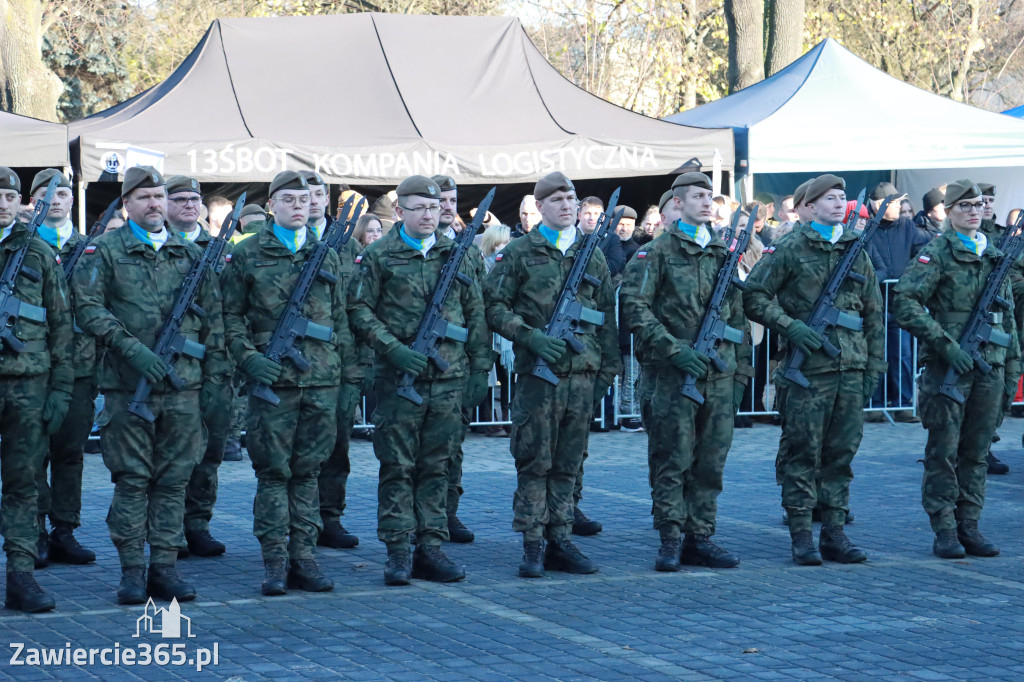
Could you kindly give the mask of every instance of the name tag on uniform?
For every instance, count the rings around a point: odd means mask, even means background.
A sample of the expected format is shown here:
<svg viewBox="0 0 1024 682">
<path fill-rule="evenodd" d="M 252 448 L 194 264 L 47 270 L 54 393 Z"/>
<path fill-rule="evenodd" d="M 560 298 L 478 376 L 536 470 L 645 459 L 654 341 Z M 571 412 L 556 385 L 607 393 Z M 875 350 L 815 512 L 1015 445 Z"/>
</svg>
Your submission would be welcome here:
<svg viewBox="0 0 1024 682">
<path fill-rule="evenodd" d="M 540 257 L 538 258 L 532 258 L 527 260 L 526 263 L 529 266 L 534 266 L 547 264 L 549 260 L 547 257 Z"/>
<path fill-rule="evenodd" d="M 253 261 L 253 267 L 265 267 L 272 266 L 277 262 L 272 260 L 268 261 L 264 260 L 264 261 Z"/>
<path fill-rule="evenodd" d="M 392 258 L 386 260 L 386 265 L 391 266 L 396 266 L 408 264 L 410 261 L 407 259 Z"/>
</svg>

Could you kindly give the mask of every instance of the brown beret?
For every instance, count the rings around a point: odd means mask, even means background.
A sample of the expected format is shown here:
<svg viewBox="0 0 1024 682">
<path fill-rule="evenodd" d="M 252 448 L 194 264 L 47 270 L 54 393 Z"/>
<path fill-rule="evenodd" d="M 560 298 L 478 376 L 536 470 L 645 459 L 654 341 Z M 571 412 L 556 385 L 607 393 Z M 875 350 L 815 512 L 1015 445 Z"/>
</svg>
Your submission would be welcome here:
<svg viewBox="0 0 1024 682">
<path fill-rule="evenodd" d="M 298 172 L 306 181 L 308 185 L 326 186 L 327 184 L 324 180 L 321 175 L 311 170 L 303 170 Z"/>
<path fill-rule="evenodd" d="M 246 204 L 243 208 L 240 214 L 240 217 L 244 217 L 252 215 L 259 215 L 266 218 L 267 214 L 262 206 L 255 204 Z"/>
<path fill-rule="evenodd" d="M 837 188 L 845 190 L 845 181 L 841 177 L 831 174 L 824 174 L 810 181 L 805 190 L 804 203 L 812 203 L 830 190 Z"/>
<path fill-rule="evenodd" d="M 431 179 L 433 180 L 440 190 L 442 192 L 457 190 L 457 185 L 455 181 L 451 176 L 443 175 L 434 175 Z"/>
<path fill-rule="evenodd" d="M 664 192 L 659 201 L 659 211 L 664 211 L 665 206 L 674 196 L 674 190 L 669 190 Z"/>
<path fill-rule="evenodd" d="M 21 184 L 19 176 L 11 169 L 7 167 L 0 167 L 0 190 L 14 190 L 20 194 L 21 190 Z"/>
<path fill-rule="evenodd" d="M 622 214 L 621 218 L 637 220 L 637 212 L 631 207 L 623 205 L 619 207 L 622 209 Z"/>
<path fill-rule="evenodd" d="M 798 185 L 793 194 L 794 208 L 801 206 L 805 203 L 806 190 L 813 180 L 809 179 Z"/>
<path fill-rule="evenodd" d="M 945 194 L 944 203 L 945 208 L 949 209 L 955 204 L 962 200 L 978 198 L 983 194 L 978 184 L 969 179 L 961 179 L 954 182 L 948 183 Z"/>
<path fill-rule="evenodd" d="M 705 173 L 693 171 L 679 175 L 674 181 L 671 186 L 673 190 L 694 185 L 710 190 L 712 189 L 712 183 L 710 178 Z"/>
<path fill-rule="evenodd" d="M 36 190 L 42 187 L 47 187 L 52 178 L 59 176 L 60 179 L 57 187 L 61 187 L 71 189 L 72 187 L 70 180 L 60 171 L 52 168 L 43 170 L 36 174 L 32 181 L 30 195 L 35 194 Z"/>
<path fill-rule="evenodd" d="M 290 190 L 308 190 L 309 186 L 307 180 L 301 173 L 295 171 L 287 170 L 279 173 L 275 176 L 270 185 L 269 192 L 271 198 L 277 191 L 285 189 Z"/>
<path fill-rule="evenodd" d="M 152 166 L 135 166 L 126 170 L 124 180 L 122 184 L 122 198 L 127 196 L 134 190 L 138 188 L 150 188 L 161 187 L 165 184 L 164 179 L 160 172 Z"/>
<path fill-rule="evenodd" d="M 419 175 L 415 175 L 407 178 L 400 183 L 396 190 L 397 196 L 419 196 L 432 199 L 440 199 L 440 189 L 435 181 L 425 176 Z"/>
<path fill-rule="evenodd" d="M 166 178 L 166 189 L 168 196 L 181 192 L 190 192 L 201 193 L 200 184 L 196 179 L 181 175 L 174 175 Z"/>
<path fill-rule="evenodd" d="M 552 172 L 537 181 L 533 192 L 534 196 L 537 201 L 542 201 L 556 192 L 560 191 L 567 192 L 575 192 L 575 188 L 572 182 L 567 176 L 560 172 Z"/>
<path fill-rule="evenodd" d="M 982 195 L 995 197 L 995 185 L 988 183 L 984 183 L 978 182 L 978 186 L 981 191 Z"/>
</svg>

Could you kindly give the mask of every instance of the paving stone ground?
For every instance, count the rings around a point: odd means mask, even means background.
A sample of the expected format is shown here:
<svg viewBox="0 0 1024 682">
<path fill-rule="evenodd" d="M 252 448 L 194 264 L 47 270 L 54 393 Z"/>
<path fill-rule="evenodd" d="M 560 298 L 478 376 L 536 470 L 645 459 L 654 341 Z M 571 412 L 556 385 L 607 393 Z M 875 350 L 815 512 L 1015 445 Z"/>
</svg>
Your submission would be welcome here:
<svg viewBox="0 0 1024 682">
<path fill-rule="evenodd" d="M 931 556 L 931 535 L 919 494 L 925 433 L 918 424 L 869 424 L 856 460 L 851 505 L 857 517 L 848 534 L 870 554 L 868 563 L 852 566 L 794 567 L 772 472 L 779 429 L 765 424 L 737 432 L 720 501 L 718 541 L 743 559 L 739 569 L 718 571 L 690 568 L 673 575 L 652 571 L 659 540 L 651 525 L 644 433 L 592 434 L 582 509 L 605 526 L 601 535 L 577 540 L 580 548 L 602 566 L 599 574 L 579 577 L 556 574 L 532 582 L 515 577 L 521 553 L 520 537 L 512 533 L 510 511 L 515 478 L 506 440 L 471 436 L 467 444 L 464 500 L 459 515 L 478 536 L 474 544 L 448 546 L 449 556 L 466 567 L 468 580 L 451 586 L 415 581 L 410 587 L 386 588 L 381 580 L 385 551 L 375 536 L 376 464 L 369 442 L 353 441 L 349 510 L 343 523 L 362 539 L 356 550 L 319 552 L 320 565 L 337 583 L 333 593 L 265 598 L 257 591 L 262 572 L 258 545 L 251 533 L 251 507 L 255 484 L 249 460 L 225 463 L 221 470 L 221 496 L 211 530 L 229 546 L 222 558 L 182 560 L 179 567 L 197 584 L 199 599 L 182 607 L 195 637 L 163 640 L 158 633 L 134 636 L 142 607 L 120 607 L 113 601 L 120 570 L 103 521 L 112 487 L 99 455 L 87 455 L 81 540 L 100 555 L 94 566 L 53 566 L 37 573 L 39 581 L 58 598 L 57 611 L 36 617 L 0 610 L 0 630 L 9 649 L 0 660 L 0 677 L 26 681 L 57 678 L 289 680 L 351 679 L 438 680 L 686 680 L 735 679 L 1020 680 L 1024 674 L 1024 532 L 1024 457 L 1020 446 L 1024 420 L 1006 419 L 995 452 L 1012 467 L 1009 475 L 990 478 L 982 530 L 1003 549 L 999 558 L 944 561 Z M 195 666 L 11 665 L 15 644 L 50 649 L 133 648 L 184 643 L 186 662 L 200 648 L 217 648 L 219 662 L 197 673 Z"/>
</svg>

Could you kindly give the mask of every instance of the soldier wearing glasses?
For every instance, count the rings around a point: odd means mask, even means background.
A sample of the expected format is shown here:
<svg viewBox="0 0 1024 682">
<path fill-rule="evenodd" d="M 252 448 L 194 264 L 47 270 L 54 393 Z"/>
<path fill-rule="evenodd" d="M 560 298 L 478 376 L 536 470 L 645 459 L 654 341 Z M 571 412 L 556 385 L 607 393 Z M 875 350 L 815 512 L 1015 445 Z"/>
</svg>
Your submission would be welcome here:
<svg viewBox="0 0 1024 682">
<path fill-rule="evenodd" d="M 1012 304 L 1009 310 L 992 314 L 992 327 L 1013 337 L 1007 348 L 990 342 L 982 351 L 985 360 L 993 369 L 987 374 L 975 369 L 975 359 L 959 347 L 960 336 L 989 275 L 1002 255 L 981 229 L 985 207 L 980 186 L 967 178 L 948 184 L 944 202 L 947 214 L 942 233 L 931 241 L 909 265 L 895 289 L 894 313 L 899 325 L 916 336 L 924 346 L 921 358 L 925 368 L 920 380 L 919 403 L 922 425 L 929 431 L 925 452 L 922 502 L 935 534 L 933 552 L 941 558 L 961 558 L 967 555 L 991 557 L 1000 551 L 979 532 L 978 524 L 985 500 L 986 455 L 1001 412 L 1015 394 L 1020 368 L 1019 340 L 1013 313 L 1010 279 L 1005 279 L 1001 296 Z M 938 391 L 950 366 L 960 373 L 957 387 L 966 399 L 962 405 Z"/>
</svg>

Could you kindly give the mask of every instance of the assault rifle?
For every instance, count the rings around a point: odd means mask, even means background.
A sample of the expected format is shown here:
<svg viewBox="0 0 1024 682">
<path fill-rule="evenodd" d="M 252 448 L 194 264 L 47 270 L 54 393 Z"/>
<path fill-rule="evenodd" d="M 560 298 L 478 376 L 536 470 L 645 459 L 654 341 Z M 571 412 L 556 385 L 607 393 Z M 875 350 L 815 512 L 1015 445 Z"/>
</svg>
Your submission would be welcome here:
<svg viewBox="0 0 1024 682">
<path fill-rule="evenodd" d="M 986 345 L 990 343 L 1003 347 L 1008 347 L 1013 337 L 992 327 L 1000 322 L 1003 312 L 1010 309 L 1010 302 L 1003 298 L 999 293 L 1011 268 L 1024 251 L 1024 236 L 1021 232 L 1024 221 L 1023 211 L 1012 225 L 1007 227 L 998 247 L 1003 253 L 992 270 L 963 330 L 959 344 L 961 349 L 971 355 L 975 362 L 975 367 L 983 374 L 988 374 L 992 368 L 984 359 L 982 353 Z M 960 404 L 964 404 L 965 398 L 957 386 L 960 374 L 950 365 L 938 392 Z"/>
<path fill-rule="evenodd" d="M 332 285 L 338 281 L 337 276 L 321 269 L 329 251 L 336 250 L 350 238 L 361 209 L 365 203 L 364 199 L 348 221 L 336 220 L 332 222 L 326 233 L 304 265 L 289 299 L 269 341 L 264 356 L 281 365 L 286 358 L 290 360 L 300 372 L 308 372 L 312 366 L 296 347 L 298 340 L 308 337 L 327 343 L 332 337 L 334 328 L 316 323 L 303 316 L 302 310 L 311 293 L 313 284 L 318 279 Z M 249 391 L 250 395 L 276 406 L 280 404 L 280 399 L 269 385 L 254 382 Z M 339 215 L 347 214 L 352 208 L 353 198 L 349 197 Z"/>
<path fill-rule="evenodd" d="M 478 229 L 482 224 L 497 189 L 492 188 L 479 205 L 472 221 L 456 238 L 456 248 L 452 250 L 442 268 L 430 302 L 419 326 L 416 336 L 410 345 L 411 349 L 427 356 L 442 373 L 450 366 L 439 354 L 439 345 L 445 338 L 464 343 L 468 340 L 468 330 L 450 323 L 443 316 L 444 306 L 455 280 L 468 287 L 473 281 L 458 270 L 473 241 Z M 424 401 L 414 387 L 415 376 L 405 373 L 399 380 L 396 394 L 418 406 Z"/>
<path fill-rule="evenodd" d="M 19 275 L 23 275 L 34 282 L 41 282 L 42 273 L 23 265 L 32 239 L 48 214 L 52 200 L 60 180 L 60 176 L 54 176 L 48 185 L 44 198 L 35 202 L 34 216 L 27 226 L 28 235 L 24 245 L 10 255 L 0 277 L 0 347 L 19 353 L 25 349 L 25 342 L 14 335 L 14 327 L 20 317 L 42 323 L 46 321 L 46 309 L 24 302 L 15 296 L 15 289 Z"/>
<path fill-rule="evenodd" d="M 572 351 L 579 354 L 585 349 L 584 343 L 577 338 L 581 321 L 599 326 L 605 323 L 605 313 L 585 307 L 577 300 L 579 287 L 585 281 L 596 287 L 600 287 L 601 281 L 592 275 L 587 274 L 586 270 L 594 253 L 607 234 L 614 230 L 624 211 L 616 209 L 620 188 L 617 188 L 610 197 L 608 206 L 599 218 L 593 233 L 585 236 L 582 246 L 576 254 L 568 276 L 564 284 L 551 317 L 544 330 L 545 335 L 564 340 Z M 553 385 L 558 385 L 559 381 L 543 358 L 537 357 L 531 374 Z"/>
<path fill-rule="evenodd" d="M 828 340 L 827 332 L 836 327 L 843 327 L 854 331 L 863 329 L 863 319 L 840 310 L 834 305 L 840 289 L 847 278 L 862 285 L 866 280 L 863 275 L 852 270 L 855 261 L 879 226 L 888 206 L 896 196 L 885 198 L 874 217 L 857 240 L 852 241 L 837 264 L 805 324 L 819 335 L 823 342 L 822 349 L 829 357 L 835 358 L 842 352 Z M 806 357 L 801 349 L 793 347 L 788 354 L 782 375 L 787 379 L 805 388 L 811 385 L 800 369 Z M 852 230 L 856 224 L 865 196 L 865 190 L 861 190 L 856 206 L 849 216 L 844 228 L 844 232 Z"/>
<path fill-rule="evenodd" d="M 121 205 L 121 199 L 120 197 L 113 200 L 101 216 L 93 226 L 85 239 L 81 241 L 63 262 L 63 268 L 66 279 L 70 282 L 74 270 L 85 250 L 92 240 L 97 237 L 105 231 L 110 220 Z"/>
<path fill-rule="evenodd" d="M 232 214 L 223 224 L 219 235 L 208 244 L 200 259 L 195 262 L 181 284 L 174 305 L 165 321 L 152 350 L 168 367 L 166 379 L 175 390 L 181 390 L 185 383 L 173 368 L 180 355 L 186 355 L 201 361 L 205 356 L 205 346 L 186 337 L 181 331 L 182 324 L 186 315 L 190 312 L 203 319 L 207 313 L 194 301 L 207 271 L 214 273 L 218 264 L 222 261 L 224 248 L 234 230 L 245 202 L 246 195 L 244 191 L 236 203 Z M 147 403 L 153 387 L 151 383 L 144 375 L 139 381 L 127 411 L 151 423 L 156 420 Z"/>
<path fill-rule="evenodd" d="M 736 276 L 737 267 L 749 243 L 754 227 L 754 219 L 760 206 L 756 206 L 750 212 L 750 218 L 744 230 L 737 235 L 736 232 L 741 215 L 740 211 L 734 212 L 733 221 L 724 236 L 729 252 L 716 278 L 716 283 L 692 348 L 696 351 L 708 357 L 718 371 L 724 371 L 728 366 L 716 350 L 723 340 L 733 343 L 742 343 L 744 339 L 744 331 L 727 326 L 721 315 L 721 307 L 731 285 L 743 290 L 744 285 Z M 696 376 L 686 374 L 680 393 L 700 405 L 704 404 L 705 399 L 696 386 Z"/>
</svg>

